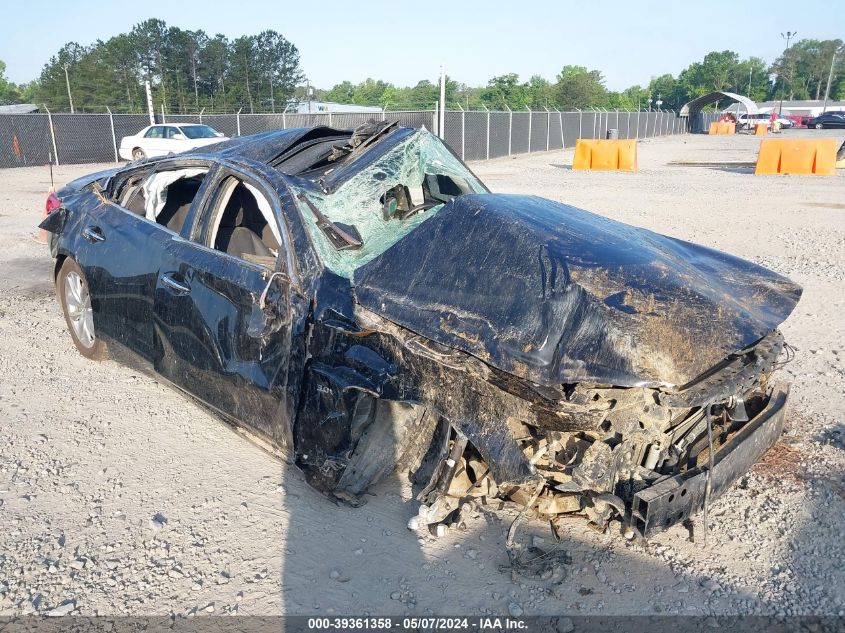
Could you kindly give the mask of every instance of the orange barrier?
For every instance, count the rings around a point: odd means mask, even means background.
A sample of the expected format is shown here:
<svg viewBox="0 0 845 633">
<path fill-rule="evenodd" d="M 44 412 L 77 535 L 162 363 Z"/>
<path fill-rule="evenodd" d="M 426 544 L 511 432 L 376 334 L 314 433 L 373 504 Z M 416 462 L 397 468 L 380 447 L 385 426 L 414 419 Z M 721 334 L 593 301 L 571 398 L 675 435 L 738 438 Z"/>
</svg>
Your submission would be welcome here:
<svg viewBox="0 0 845 633">
<path fill-rule="evenodd" d="M 833 139 L 762 139 L 755 174 L 800 174 L 835 175 L 836 163 L 837 141 Z"/>
<path fill-rule="evenodd" d="M 637 171 L 637 140 L 629 140 L 578 139 L 576 145 L 572 166 L 573 170 L 606 170 Z"/>
<path fill-rule="evenodd" d="M 735 134 L 735 128 L 736 124 L 731 122 L 725 122 L 715 121 L 710 123 L 709 132 L 710 135 L 714 135 Z"/>
<path fill-rule="evenodd" d="M 757 123 L 755 126 L 755 135 L 760 136 L 768 134 L 768 125 L 765 123 Z"/>
</svg>

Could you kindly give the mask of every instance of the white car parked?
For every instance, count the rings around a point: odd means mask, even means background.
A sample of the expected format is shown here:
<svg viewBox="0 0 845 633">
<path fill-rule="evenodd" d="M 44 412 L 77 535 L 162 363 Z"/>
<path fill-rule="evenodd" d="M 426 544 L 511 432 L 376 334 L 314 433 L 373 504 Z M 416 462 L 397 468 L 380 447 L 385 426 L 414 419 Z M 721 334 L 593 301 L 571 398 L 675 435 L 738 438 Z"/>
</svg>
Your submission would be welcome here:
<svg viewBox="0 0 845 633">
<path fill-rule="evenodd" d="M 224 141 L 229 139 L 221 133 L 206 125 L 200 124 L 160 124 L 148 126 L 135 135 L 123 137 L 119 150 L 120 158 L 127 160 L 139 160 L 149 157 L 165 156 Z"/>
<path fill-rule="evenodd" d="M 737 121 L 737 126 L 741 129 L 751 129 L 757 124 L 766 124 L 769 129 L 771 129 L 771 112 L 765 112 L 767 113 L 749 114 L 745 113 L 738 116 Z M 782 117 L 777 117 L 776 121 L 779 125 L 781 129 L 791 128 L 795 124 L 792 120 Z"/>
</svg>

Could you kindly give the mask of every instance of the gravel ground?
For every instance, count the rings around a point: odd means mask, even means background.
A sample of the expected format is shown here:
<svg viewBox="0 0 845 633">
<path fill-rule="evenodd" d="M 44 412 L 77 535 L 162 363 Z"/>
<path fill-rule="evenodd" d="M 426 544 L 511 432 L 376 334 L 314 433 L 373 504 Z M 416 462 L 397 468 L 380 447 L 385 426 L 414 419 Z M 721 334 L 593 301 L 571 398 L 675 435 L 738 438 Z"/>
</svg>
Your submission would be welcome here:
<svg viewBox="0 0 845 633">
<path fill-rule="evenodd" d="M 268 455 L 203 408 L 150 377 L 112 362 L 86 362 L 73 348 L 53 292 L 47 250 L 32 240 L 49 183 L 47 167 L 0 171 L 0 580 L 0 615 L 32 613 L 118 614 L 488 614 L 845 614 L 845 443 L 843 361 L 845 340 L 845 173 L 834 177 L 756 177 L 746 168 L 668 166 L 668 161 L 751 161 L 756 156 L 757 140 L 751 137 L 680 136 L 641 142 L 638 174 L 572 172 L 570 150 L 473 164 L 493 191 L 534 193 L 751 259 L 789 276 L 804 285 L 804 297 L 782 329 L 798 355 L 780 374 L 793 385 L 787 433 L 767 457 L 711 507 L 708 543 L 703 547 L 700 516 L 696 543 L 678 526 L 645 543 L 627 542 L 617 533 L 598 534 L 579 519 L 566 524 L 562 546 L 572 560 L 547 581 L 513 578 L 505 567 L 504 539 L 513 511 L 481 507 L 465 531 L 420 541 L 404 525 L 417 508 L 405 483 L 391 480 L 378 486 L 362 509 L 334 505 L 307 486 L 299 472 Z M 522 535 L 543 547 L 553 544 L 547 527 L 534 521 Z M 66 181 L 100 167 L 88 165 L 57 168 L 56 181 Z M 793 131 L 788 133 L 832 136 L 844 134 Z"/>
</svg>

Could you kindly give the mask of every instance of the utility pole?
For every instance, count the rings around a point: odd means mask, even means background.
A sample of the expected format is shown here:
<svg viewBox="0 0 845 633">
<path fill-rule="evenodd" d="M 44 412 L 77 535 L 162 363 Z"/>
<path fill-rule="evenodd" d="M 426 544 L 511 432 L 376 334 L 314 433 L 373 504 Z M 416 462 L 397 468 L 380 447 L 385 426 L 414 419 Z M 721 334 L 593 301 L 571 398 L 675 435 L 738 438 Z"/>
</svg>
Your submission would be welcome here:
<svg viewBox="0 0 845 633">
<path fill-rule="evenodd" d="M 147 106 L 150 123 L 150 125 L 155 125 L 155 116 L 152 95 L 150 81 L 146 79 L 145 86 L 147 102 Z"/>
<path fill-rule="evenodd" d="M 68 68 L 68 64 L 65 63 L 63 66 L 66 80 L 67 93 L 69 98 L 70 110 L 71 114 L 75 113 L 74 112 L 74 106 L 69 81 Z"/>
<path fill-rule="evenodd" d="M 310 85 L 310 80 L 306 80 L 306 96 L 308 103 L 308 114 L 310 115 L 312 110 L 312 106 L 311 102 L 312 100 L 313 90 Z"/>
<path fill-rule="evenodd" d="M 748 97 L 751 98 L 752 83 L 752 79 L 753 67 L 749 67 L 749 74 L 748 93 Z"/>
<path fill-rule="evenodd" d="M 786 48 L 784 54 L 784 61 L 786 62 L 788 53 L 790 40 L 797 35 L 797 31 L 793 32 L 787 31 L 785 34 L 781 33 L 782 38 L 786 40 Z M 782 118 L 782 109 L 784 89 L 784 83 L 782 79 L 781 81 L 780 99 L 778 116 Z M 790 79 L 791 82 L 791 76 Z"/>
<path fill-rule="evenodd" d="M 441 139 L 445 138 L 445 65 L 441 64 L 440 71 L 440 89 L 439 102 L 440 106 L 439 111 L 439 117 L 438 130 Z"/>
<path fill-rule="evenodd" d="M 826 112 L 826 107 L 829 96 L 830 88 L 831 85 L 836 57 L 839 51 L 836 49 L 834 49 L 832 56 L 829 74 L 827 81 L 825 93 L 824 102 L 822 113 Z"/>
</svg>

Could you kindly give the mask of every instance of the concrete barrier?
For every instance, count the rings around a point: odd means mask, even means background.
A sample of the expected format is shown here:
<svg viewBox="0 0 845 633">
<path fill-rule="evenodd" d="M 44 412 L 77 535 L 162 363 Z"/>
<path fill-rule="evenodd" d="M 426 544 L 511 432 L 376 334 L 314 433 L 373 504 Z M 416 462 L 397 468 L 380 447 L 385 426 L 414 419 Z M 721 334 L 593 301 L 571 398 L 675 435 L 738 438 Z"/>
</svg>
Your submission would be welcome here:
<svg viewBox="0 0 845 633">
<path fill-rule="evenodd" d="M 837 140 L 829 139 L 762 139 L 755 172 L 756 175 L 777 174 L 796 174 L 835 175 L 836 163 Z"/>
<path fill-rule="evenodd" d="M 606 170 L 637 171 L 637 140 L 629 140 L 578 139 L 576 145 L 572 166 L 573 170 Z"/>
<path fill-rule="evenodd" d="M 719 121 L 711 122 L 708 133 L 712 135 L 735 134 L 735 129 L 736 125 L 735 123 Z"/>
</svg>

